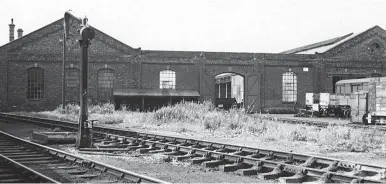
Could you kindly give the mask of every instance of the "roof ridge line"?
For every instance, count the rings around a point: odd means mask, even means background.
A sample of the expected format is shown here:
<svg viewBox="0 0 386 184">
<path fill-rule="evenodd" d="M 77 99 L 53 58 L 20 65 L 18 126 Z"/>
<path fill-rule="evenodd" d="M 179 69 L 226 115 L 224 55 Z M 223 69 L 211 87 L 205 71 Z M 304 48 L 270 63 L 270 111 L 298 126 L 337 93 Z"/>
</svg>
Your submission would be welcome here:
<svg viewBox="0 0 386 184">
<path fill-rule="evenodd" d="M 373 29 L 379 27 L 377 28 L 381 28 L 377 25 L 376 25 L 372 27 L 368 29 L 367 29 L 364 31 L 360 32 L 356 35 L 344 41 L 343 42 L 336 45 L 335 46 L 324 51 L 323 53 L 326 53 L 335 48 L 336 48 L 341 45 L 348 42 L 349 41 L 356 37 L 360 36 L 365 33 Z"/>
</svg>

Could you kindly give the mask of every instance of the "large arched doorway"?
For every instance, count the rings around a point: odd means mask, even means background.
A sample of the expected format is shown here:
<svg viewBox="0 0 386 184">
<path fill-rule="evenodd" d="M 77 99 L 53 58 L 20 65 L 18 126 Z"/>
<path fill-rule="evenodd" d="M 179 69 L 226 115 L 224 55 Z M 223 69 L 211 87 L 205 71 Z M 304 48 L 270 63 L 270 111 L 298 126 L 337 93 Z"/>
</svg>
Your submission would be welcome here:
<svg viewBox="0 0 386 184">
<path fill-rule="evenodd" d="M 245 96 L 244 94 L 245 90 L 244 85 L 245 87 L 245 81 L 243 76 L 236 73 L 222 73 L 215 76 L 215 87 L 214 91 L 215 101 L 215 106 L 222 109 L 239 108 L 243 108 L 244 106 L 244 100 Z"/>
</svg>

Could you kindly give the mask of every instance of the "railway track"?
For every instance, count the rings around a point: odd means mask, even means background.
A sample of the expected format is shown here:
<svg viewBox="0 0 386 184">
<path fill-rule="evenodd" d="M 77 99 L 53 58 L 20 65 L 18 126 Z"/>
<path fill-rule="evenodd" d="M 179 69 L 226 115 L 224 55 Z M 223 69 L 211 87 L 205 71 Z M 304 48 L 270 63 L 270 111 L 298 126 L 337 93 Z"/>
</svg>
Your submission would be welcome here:
<svg viewBox="0 0 386 184">
<path fill-rule="evenodd" d="M 89 160 L 66 152 L 28 141 L 0 131 L 0 183 L 19 183 L 23 182 L 32 183 L 42 182 L 51 183 L 115 183 L 127 183 L 125 182 L 136 183 L 142 182 L 149 183 L 167 183 L 163 181 L 124 170 L 98 162 Z"/>
<path fill-rule="evenodd" d="M 386 133 L 386 126 L 384 125 L 373 125 L 353 124 L 346 124 L 332 123 L 325 121 L 319 121 L 311 120 L 311 118 L 305 119 L 307 118 L 297 117 L 292 118 L 280 117 L 264 116 L 260 116 L 260 118 L 267 120 L 285 122 L 283 123 L 298 124 L 302 124 L 315 126 L 323 128 L 330 126 L 345 126 L 360 129 L 371 129 L 376 127 L 377 130 L 385 131 Z"/>
<path fill-rule="evenodd" d="M 0 183 L 59 183 L 59 182 L 46 176 L 45 175 L 31 169 L 26 166 L 21 164 L 14 160 L 2 154 L 0 154 Z M 3 148 L 3 146 L 0 147 L 1 148 Z"/>
<path fill-rule="evenodd" d="M 333 182 L 354 183 L 386 183 L 385 175 L 386 171 L 386 167 L 329 158 L 310 156 L 310 155 L 272 150 L 226 144 L 168 136 L 133 131 L 126 129 L 119 129 L 99 125 L 92 128 L 95 136 L 94 144 L 97 148 L 82 149 L 82 151 L 130 152 L 135 151 L 141 153 L 162 153 L 171 157 L 177 160 L 187 160 L 194 164 L 200 164 L 205 167 L 213 167 L 226 172 L 234 171 L 244 175 L 256 175 L 262 179 L 276 179 L 282 182 L 314 182 L 329 183 Z M 78 127 L 76 123 L 37 118 L 33 118 L 24 116 L 6 115 L 2 114 L 0 118 L 10 121 L 20 121 L 60 127 L 74 130 Z"/>
</svg>

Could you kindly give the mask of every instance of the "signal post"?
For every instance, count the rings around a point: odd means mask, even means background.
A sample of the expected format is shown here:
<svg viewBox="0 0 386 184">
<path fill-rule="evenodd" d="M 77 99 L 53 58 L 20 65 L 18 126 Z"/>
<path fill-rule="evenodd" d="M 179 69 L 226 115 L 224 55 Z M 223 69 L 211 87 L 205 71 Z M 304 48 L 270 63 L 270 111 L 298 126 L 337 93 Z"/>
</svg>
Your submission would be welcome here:
<svg viewBox="0 0 386 184">
<path fill-rule="evenodd" d="M 90 147 L 92 142 L 90 132 L 88 125 L 88 115 L 87 98 L 88 94 L 87 90 L 88 86 L 88 50 L 91 40 L 95 37 L 95 33 L 94 29 L 90 28 L 88 24 L 88 19 L 84 18 L 82 21 L 82 25 L 80 31 L 80 35 L 81 39 L 79 40 L 81 52 L 81 64 L 80 62 L 81 67 L 80 78 L 80 109 L 79 126 L 77 140 L 76 144 L 77 148 L 85 148 Z"/>
</svg>

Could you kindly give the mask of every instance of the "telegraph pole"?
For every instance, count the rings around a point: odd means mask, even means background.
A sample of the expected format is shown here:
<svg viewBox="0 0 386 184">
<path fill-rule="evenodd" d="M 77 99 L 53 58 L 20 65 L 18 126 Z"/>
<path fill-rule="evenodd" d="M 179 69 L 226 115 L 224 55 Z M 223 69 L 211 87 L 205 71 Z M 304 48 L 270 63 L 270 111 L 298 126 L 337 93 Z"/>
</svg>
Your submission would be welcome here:
<svg viewBox="0 0 386 184">
<path fill-rule="evenodd" d="M 76 144 L 78 148 L 86 148 L 91 146 L 91 137 L 90 132 L 88 128 L 87 122 L 88 116 L 87 99 L 88 93 L 87 95 L 88 81 L 88 49 L 90 42 L 95 36 L 95 31 L 89 27 L 87 18 L 83 18 L 82 25 L 80 31 L 80 35 L 81 39 L 79 40 L 81 52 L 81 71 L 80 78 L 81 76 L 80 87 L 80 110 L 79 125 L 77 142 Z"/>
<path fill-rule="evenodd" d="M 66 51 L 66 35 L 64 32 L 63 37 L 63 53 L 62 70 L 62 108 L 64 111 L 65 107 L 65 67 Z"/>
<path fill-rule="evenodd" d="M 65 69 L 66 51 L 66 41 L 69 34 L 69 22 L 70 14 L 67 12 L 65 12 L 64 17 L 63 25 L 64 29 L 63 36 L 63 48 L 62 65 L 62 108 L 64 111 L 65 107 Z"/>
</svg>

